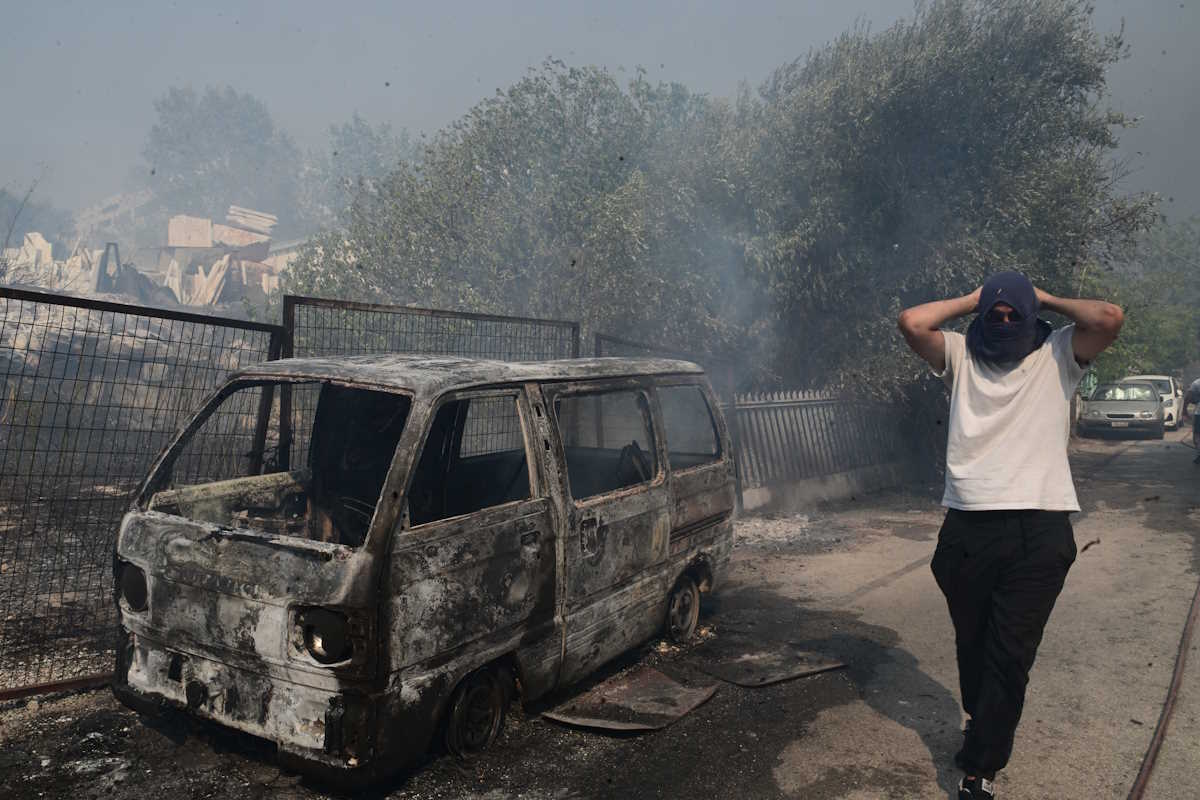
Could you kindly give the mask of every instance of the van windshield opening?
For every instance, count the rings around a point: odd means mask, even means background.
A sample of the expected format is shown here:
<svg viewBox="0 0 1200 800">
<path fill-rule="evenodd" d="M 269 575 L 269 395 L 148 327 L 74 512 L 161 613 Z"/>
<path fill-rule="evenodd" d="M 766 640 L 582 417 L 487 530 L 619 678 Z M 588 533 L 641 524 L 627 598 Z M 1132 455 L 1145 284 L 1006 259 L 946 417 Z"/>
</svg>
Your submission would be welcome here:
<svg viewBox="0 0 1200 800">
<path fill-rule="evenodd" d="M 148 509 L 235 529 L 357 546 L 364 542 L 397 446 L 409 416 L 412 400 L 403 394 L 355 388 L 324 382 L 257 382 L 238 385 L 204 415 L 199 424 L 152 479 Z"/>
</svg>

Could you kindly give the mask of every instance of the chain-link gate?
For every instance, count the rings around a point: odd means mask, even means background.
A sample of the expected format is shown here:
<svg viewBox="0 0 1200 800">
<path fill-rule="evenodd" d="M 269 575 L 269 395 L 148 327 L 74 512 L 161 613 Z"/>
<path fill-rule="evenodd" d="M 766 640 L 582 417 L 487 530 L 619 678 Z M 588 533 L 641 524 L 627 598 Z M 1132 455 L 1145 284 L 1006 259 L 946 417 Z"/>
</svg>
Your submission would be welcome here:
<svg viewBox="0 0 1200 800">
<path fill-rule="evenodd" d="M 281 326 L 0 287 L 0 665 L 0 698 L 103 681 L 112 670 L 116 617 L 111 592 L 113 550 L 119 522 L 153 460 L 180 423 L 229 372 L 279 355 L 284 340 Z"/>
</svg>

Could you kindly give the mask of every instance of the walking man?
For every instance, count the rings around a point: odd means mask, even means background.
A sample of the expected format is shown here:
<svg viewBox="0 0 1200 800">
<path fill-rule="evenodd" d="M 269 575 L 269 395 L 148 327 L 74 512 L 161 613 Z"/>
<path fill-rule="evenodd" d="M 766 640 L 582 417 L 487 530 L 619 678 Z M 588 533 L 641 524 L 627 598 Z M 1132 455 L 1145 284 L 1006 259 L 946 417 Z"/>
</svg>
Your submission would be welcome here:
<svg viewBox="0 0 1200 800">
<path fill-rule="evenodd" d="M 900 314 L 899 326 L 908 344 L 951 389 L 943 505 L 948 508 L 931 566 L 936 582 L 946 598 L 955 631 L 962 705 L 968 716 L 963 745 L 954 761 L 966 773 L 959 786 L 959 799 L 995 798 L 994 776 L 1009 760 L 1030 671 L 1046 623 L 1077 551 L 1068 514 L 1079 510 L 1067 456 L 1070 400 L 1087 364 L 1114 341 L 1124 320 L 1121 308 L 1103 301 L 1059 298 L 1035 288 L 1024 275 L 1008 271 L 994 275 L 973 294 L 911 307 Z M 1037 316 L 1039 308 L 1058 312 L 1074 322 L 1056 330 Z M 965 335 L 940 329 L 949 320 L 976 313 Z"/>
<path fill-rule="evenodd" d="M 1200 379 L 1196 379 L 1189 387 L 1183 398 L 1180 411 L 1180 420 L 1187 414 L 1187 408 L 1189 404 L 1193 405 L 1191 418 L 1193 447 L 1198 451 L 1193 460 L 1193 464 L 1200 464 L 1200 415 Z"/>
</svg>

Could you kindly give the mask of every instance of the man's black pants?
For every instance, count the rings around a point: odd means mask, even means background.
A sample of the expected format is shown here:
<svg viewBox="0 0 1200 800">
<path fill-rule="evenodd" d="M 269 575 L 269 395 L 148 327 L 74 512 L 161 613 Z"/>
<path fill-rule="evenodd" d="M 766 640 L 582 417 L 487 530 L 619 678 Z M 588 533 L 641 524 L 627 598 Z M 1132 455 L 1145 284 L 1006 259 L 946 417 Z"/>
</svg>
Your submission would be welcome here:
<svg viewBox="0 0 1200 800">
<path fill-rule="evenodd" d="M 951 509 L 944 520 L 931 566 L 936 582 L 946 597 L 955 630 L 962 705 L 973 721 L 957 761 L 970 774 L 990 775 L 1007 765 L 1023 706 L 1028 677 L 1046 623 L 1077 553 L 1068 513 L 1038 510 L 969 512 Z"/>
</svg>

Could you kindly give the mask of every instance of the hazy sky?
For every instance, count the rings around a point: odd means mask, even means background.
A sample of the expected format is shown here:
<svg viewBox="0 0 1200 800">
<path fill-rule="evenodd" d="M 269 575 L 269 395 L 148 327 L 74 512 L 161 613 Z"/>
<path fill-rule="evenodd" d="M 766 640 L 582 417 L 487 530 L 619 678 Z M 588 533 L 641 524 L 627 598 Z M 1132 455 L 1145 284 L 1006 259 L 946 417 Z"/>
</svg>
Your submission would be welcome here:
<svg viewBox="0 0 1200 800">
<path fill-rule="evenodd" d="M 879 31 L 912 12 L 912 0 L 811 0 L 743 2 L 471 2 L 318 2 L 311 0 L 241 4 L 220 1 L 117 3 L 3 0 L 0 31 L 0 187 L 21 191 L 39 174 L 38 199 L 74 210 L 120 191 L 140 164 L 140 149 L 153 119 L 152 101 L 171 86 L 229 85 L 264 99 L 277 122 L 305 148 L 323 146 L 329 124 L 346 121 L 356 110 L 369 120 L 420 131 L 434 131 L 550 55 L 572 64 L 601 64 L 613 69 L 646 66 L 651 78 L 680 81 L 694 90 L 725 97 L 744 79 L 756 86 L 775 67 L 823 44 L 861 19 Z M 1097 0 L 1096 22 L 1102 31 L 1117 31 L 1124 16 L 1132 57 L 1111 72 L 1114 106 L 1145 118 L 1140 129 L 1125 133 L 1123 150 L 1135 170 L 1128 187 L 1158 191 L 1174 200 L 1163 207 L 1172 216 L 1200 213 L 1200 167 L 1195 146 L 1200 120 L 1196 75 L 1200 75 L 1200 0 Z"/>
</svg>

